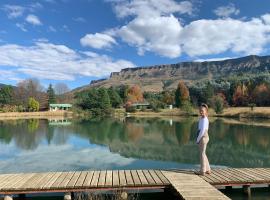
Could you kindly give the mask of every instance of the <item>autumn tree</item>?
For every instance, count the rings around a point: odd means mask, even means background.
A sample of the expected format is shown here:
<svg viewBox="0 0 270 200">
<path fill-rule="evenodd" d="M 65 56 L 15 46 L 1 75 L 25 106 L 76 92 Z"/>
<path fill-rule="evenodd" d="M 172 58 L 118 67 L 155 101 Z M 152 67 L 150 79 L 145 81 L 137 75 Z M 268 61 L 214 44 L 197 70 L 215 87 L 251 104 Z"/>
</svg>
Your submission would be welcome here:
<svg viewBox="0 0 270 200">
<path fill-rule="evenodd" d="M 261 106 L 265 106 L 270 104 L 270 89 L 268 85 L 264 83 L 261 84 L 256 86 L 252 93 L 252 100 L 256 105 Z"/>
<path fill-rule="evenodd" d="M 247 106 L 249 101 L 248 89 L 245 84 L 242 84 L 238 85 L 235 89 L 233 96 L 233 102 L 235 106 Z"/>
<path fill-rule="evenodd" d="M 175 103 L 176 107 L 180 108 L 181 107 L 186 104 L 186 103 L 190 101 L 189 91 L 187 87 L 184 83 L 183 81 L 180 81 L 176 90 L 175 95 Z"/>
<path fill-rule="evenodd" d="M 172 92 L 168 91 L 163 91 L 162 94 L 162 102 L 163 102 L 167 105 L 173 105 L 174 103 L 174 99 L 175 101 L 174 96 L 174 94 Z"/>
<path fill-rule="evenodd" d="M 215 95 L 211 98 L 210 102 L 211 104 L 211 106 L 215 111 L 218 115 L 219 114 L 223 113 L 224 107 L 227 106 L 226 98 L 224 94 L 223 93 L 219 93 Z"/>
<path fill-rule="evenodd" d="M 135 85 L 130 88 L 129 89 L 127 95 L 127 101 L 133 103 L 139 102 L 143 102 L 144 101 L 143 94 L 141 91 L 140 87 L 137 85 Z"/>
</svg>

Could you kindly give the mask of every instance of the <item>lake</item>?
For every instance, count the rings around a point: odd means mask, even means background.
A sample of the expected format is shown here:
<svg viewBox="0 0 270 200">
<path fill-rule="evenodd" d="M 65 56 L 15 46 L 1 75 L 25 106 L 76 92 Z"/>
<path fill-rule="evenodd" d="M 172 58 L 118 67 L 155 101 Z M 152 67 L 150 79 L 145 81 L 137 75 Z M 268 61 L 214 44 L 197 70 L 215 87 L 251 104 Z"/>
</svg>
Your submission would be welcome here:
<svg viewBox="0 0 270 200">
<path fill-rule="evenodd" d="M 34 172 L 80 170 L 103 169 L 146 169 L 153 168 L 157 169 L 190 168 L 198 168 L 199 160 L 197 145 L 195 143 L 197 124 L 198 118 L 131 118 L 113 119 L 115 118 L 83 120 L 71 119 L 58 120 L 50 119 L 32 119 L 4 120 L 0 121 L 0 173 L 19 172 Z M 210 163 L 214 166 L 243 167 L 270 167 L 270 129 L 269 122 L 260 120 L 254 121 L 242 121 L 231 119 L 214 119 L 210 118 L 210 131 L 209 129 L 210 140 L 207 151 Z"/>
</svg>

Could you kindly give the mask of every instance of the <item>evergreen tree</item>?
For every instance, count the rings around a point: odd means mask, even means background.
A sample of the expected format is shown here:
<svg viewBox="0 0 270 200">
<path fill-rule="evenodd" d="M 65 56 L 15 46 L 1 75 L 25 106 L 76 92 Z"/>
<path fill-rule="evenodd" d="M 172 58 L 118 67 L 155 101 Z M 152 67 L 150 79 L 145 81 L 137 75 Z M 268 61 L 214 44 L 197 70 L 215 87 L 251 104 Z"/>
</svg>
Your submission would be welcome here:
<svg viewBox="0 0 270 200">
<path fill-rule="evenodd" d="M 113 87 L 112 87 L 108 89 L 108 93 L 112 107 L 114 108 L 118 108 L 120 107 L 122 103 L 122 99 L 121 98 L 117 92 Z"/>
<path fill-rule="evenodd" d="M 98 95 L 99 99 L 98 97 L 99 101 L 99 108 L 103 110 L 107 110 L 111 108 L 111 105 L 110 98 L 106 89 L 104 88 L 100 88 L 98 91 L 99 97 Z"/>
<path fill-rule="evenodd" d="M 208 82 L 204 91 L 204 95 L 205 99 L 204 103 L 210 104 L 208 103 L 212 102 L 210 101 L 211 99 L 214 95 L 214 88 L 210 82 Z"/>
<path fill-rule="evenodd" d="M 0 104 L 12 104 L 13 88 L 10 86 L 5 86 L 1 88 L 0 91 Z"/>
<path fill-rule="evenodd" d="M 47 90 L 48 100 L 48 104 L 51 104 L 56 103 L 56 98 L 54 90 L 51 83 L 50 85 L 49 83 L 49 86 Z"/>
</svg>

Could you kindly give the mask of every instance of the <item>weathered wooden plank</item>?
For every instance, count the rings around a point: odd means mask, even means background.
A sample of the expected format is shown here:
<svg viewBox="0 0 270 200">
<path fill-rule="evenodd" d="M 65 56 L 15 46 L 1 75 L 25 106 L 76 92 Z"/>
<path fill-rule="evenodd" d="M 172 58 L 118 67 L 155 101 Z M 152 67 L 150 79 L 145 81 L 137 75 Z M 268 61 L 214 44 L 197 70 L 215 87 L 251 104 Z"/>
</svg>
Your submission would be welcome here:
<svg viewBox="0 0 270 200">
<path fill-rule="evenodd" d="M 266 177 L 264 177 L 259 174 L 258 174 L 252 170 L 242 168 L 240 169 L 234 169 L 234 170 L 239 172 L 241 175 L 246 177 L 250 179 L 252 179 L 253 182 L 258 182 L 266 180 L 264 178 Z"/>
<path fill-rule="evenodd" d="M 57 172 L 50 172 L 52 173 L 48 172 L 46 177 L 37 184 L 36 183 L 36 188 L 39 189 L 43 188 L 51 179 L 56 173 Z"/>
<path fill-rule="evenodd" d="M 222 169 L 222 173 L 225 174 L 233 180 L 233 181 L 230 182 L 233 183 L 238 183 L 243 181 L 246 182 L 246 180 L 244 180 L 235 175 L 233 174 L 235 173 L 231 173 L 233 172 L 226 170 L 228 169 Z"/>
<path fill-rule="evenodd" d="M 77 172 L 75 172 L 72 177 L 70 181 L 69 182 L 66 187 L 69 188 L 74 188 L 77 181 L 81 173 L 81 171 Z"/>
<path fill-rule="evenodd" d="M 99 179 L 100 171 L 94 171 L 93 177 L 91 182 L 91 186 L 93 187 L 97 187 L 97 186 Z"/>
<path fill-rule="evenodd" d="M 47 189 L 51 188 L 55 181 L 60 177 L 63 172 L 56 172 L 53 176 L 42 188 L 43 189 Z"/>
<path fill-rule="evenodd" d="M 138 175 L 143 186 L 148 185 L 148 182 L 142 170 L 137 170 Z"/>
<path fill-rule="evenodd" d="M 94 172 L 92 171 L 88 171 L 86 177 L 82 186 L 84 187 L 88 187 L 91 186 L 92 176 L 93 178 Z"/>
<path fill-rule="evenodd" d="M 108 170 L 106 174 L 106 181 L 104 186 L 108 187 L 112 187 L 113 185 L 113 171 L 109 170 Z"/>
<path fill-rule="evenodd" d="M 232 179 L 231 178 L 226 175 L 228 174 L 224 174 L 222 170 L 217 170 L 213 169 L 215 170 L 211 170 L 211 174 L 214 174 L 222 178 L 225 182 L 229 183 L 230 182 L 234 180 Z"/>
<path fill-rule="evenodd" d="M 167 178 L 166 178 L 162 172 L 163 171 L 157 170 L 156 171 L 156 172 L 160 179 L 162 180 L 163 184 L 167 184 L 165 185 L 169 184 L 170 184 L 170 183 Z"/>
<path fill-rule="evenodd" d="M 106 180 L 106 171 L 102 171 L 101 170 L 99 179 L 98 183 L 98 187 L 104 187 Z"/>
<path fill-rule="evenodd" d="M 161 179 L 159 178 L 154 170 L 149 170 L 149 172 L 153 179 L 157 185 L 163 185 L 163 183 Z"/>
<path fill-rule="evenodd" d="M 76 188 L 84 186 L 83 185 L 84 181 L 86 178 L 88 172 L 86 171 L 82 171 L 75 185 Z"/>
<path fill-rule="evenodd" d="M 7 187 L 5 186 L 13 182 L 13 180 L 17 177 L 21 175 L 16 174 L 12 174 L 12 175 L 6 178 L 4 182 L 2 182 L 0 186 L 1 190 L 5 189 Z"/>
<path fill-rule="evenodd" d="M 119 175 L 119 171 L 118 170 L 114 170 L 116 171 L 113 171 L 113 187 L 116 187 L 120 185 Z"/>
<path fill-rule="evenodd" d="M 44 173 L 37 173 L 33 176 L 19 188 L 22 189 L 31 189 L 35 188 L 35 186 L 38 182 L 40 180 L 45 176 L 47 175 Z"/>
<path fill-rule="evenodd" d="M 119 170 L 119 176 L 120 186 L 126 186 L 127 184 L 125 175 L 124 170 Z"/>
<path fill-rule="evenodd" d="M 28 173 L 20 176 L 22 177 L 17 179 L 19 180 L 18 181 L 14 181 L 14 184 L 10 185 L 9 186 L 10 189 L 14 189 L 14 190 L 19 188 L 26 182 L 36 174 L 34 173 Z"/>
<path fill-rule="evenodd" d="M 3 186 L 3 185 L 15 176 L 14 174 L 3 174 L 2 176 L 1 174 L 0 185 L 0 190 Z"/>
<path fill-rule="evenodd" d="M 126 170 L 124 171 L 125 173 L 127 185 L 128 186 L 134 186 L 134 184 L 132 176 L 130 170 Z"/>
<path fill-rule="evenodd" d="M 72 178 L 75 172 L 68 172 L 67 176 L 66 176 L 58 186 L 60 188 L 66 188 L 68 184 Z"/>
<path fill-rule="evenodd" d="M 154 180 L 150 174 L 148 170 L 143 170 L 143 172 L 147 180 L 150 185 L 155 185 L 155 181 Z"/>
<path fill-rule="evenodd" d="M 228 171 L 233 175 L 239 179 L 240 181 L 245 182 L 245 181 L 249 183 L 253 182 L 255 181 L 251 178 L 247 177 L 241 173 L 240 173 L 234 169 L 232 168 L 227 168 L 226 170 Z"/>
<path fill-rule="evenodd" d="M 51 186 L 50 189 L 58 189 L 58 186 L 64 179 L 68 174 L 68 172 L 62 172 L 62 173 L 55 181 Z"/>
<path fill-rule="evenodd" d="M 135 186 L 141 186 L 141 182 L 137 172 L 136 170 L 131 170 L 131 173 L 134 183 Z"/>
</svg>

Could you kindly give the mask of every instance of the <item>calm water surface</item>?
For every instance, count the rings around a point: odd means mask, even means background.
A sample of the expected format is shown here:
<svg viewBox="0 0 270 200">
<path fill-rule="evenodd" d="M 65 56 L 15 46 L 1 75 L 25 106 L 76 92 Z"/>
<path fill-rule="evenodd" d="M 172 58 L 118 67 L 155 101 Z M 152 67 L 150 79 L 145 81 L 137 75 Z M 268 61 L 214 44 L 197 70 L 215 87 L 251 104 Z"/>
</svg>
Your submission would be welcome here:
<svg viewBox="0 0 270 200">
<path fill-rule="evenodd" d="M 106 169 L 177 168 L 197 168 L 199 162 L 197 145 L 194 143 L 196 135 L 197 122 L 197 118 L 178 118 L 172 119 L 168 118 L 164 119 L 160 118 L 137 118 L 111 119 L 75 120 L 70 119 L 64 122 L 44 119 L 32 119 L 10 120 L 0 121 L 0 173 L 15 172 L 29 172 Z M 217 166 L 244 167 L 270 167 L 270 127 L 268 122 L 256 121 L 251 121 L 243 122 L 235 120 L 217 119 L 210 119 L 210 141 L 207 151 L 211 165 Z"/>
</svg>

